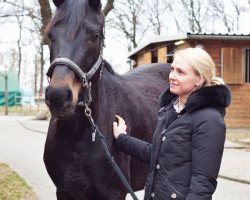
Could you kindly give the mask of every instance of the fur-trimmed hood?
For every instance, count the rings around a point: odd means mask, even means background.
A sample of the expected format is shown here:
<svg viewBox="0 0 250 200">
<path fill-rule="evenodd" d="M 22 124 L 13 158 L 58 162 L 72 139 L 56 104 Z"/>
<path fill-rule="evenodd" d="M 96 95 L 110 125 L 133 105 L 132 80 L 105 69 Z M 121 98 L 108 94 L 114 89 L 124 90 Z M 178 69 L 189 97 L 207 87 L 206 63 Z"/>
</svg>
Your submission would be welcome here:
<svg viewBox="0 0 250 200">
<path fill-rule="evenodd" d="M 231 101 L 231 92 L 229 88 L 227 86 L 223 85 L 216 85 L 214 86 L 205 86 L 195 91 L 189 96 L 187 101 L 185 105 L 185 110 L 189 113 L 191 113 L 195 111 L 203 108 L 210 107 L 214 108 L 218 110 L 224 114 L 224 112 L 225 108 L 229 106 Z M 178 96 L 170 92 L 170 88 L 166 88 L 168 89 L 161 95 L 160 100 L 160 106 L 163 107 L 169 104 L 173 99 L 177 97 Z"/>
</svg>

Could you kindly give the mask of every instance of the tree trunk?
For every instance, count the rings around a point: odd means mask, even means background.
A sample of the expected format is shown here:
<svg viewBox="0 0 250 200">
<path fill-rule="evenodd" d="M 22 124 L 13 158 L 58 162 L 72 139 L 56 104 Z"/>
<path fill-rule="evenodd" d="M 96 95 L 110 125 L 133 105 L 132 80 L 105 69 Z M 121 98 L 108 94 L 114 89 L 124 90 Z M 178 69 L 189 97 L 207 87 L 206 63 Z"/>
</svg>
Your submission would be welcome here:
<svg viewBox="0 0 250 200">
<path fill-rule="evenodd" d="M 5 115 L 8 115 L 8 75 L 4 76 L 5 78 Z"/>
<path fill-rule="evenodd" d="M 41 75 L 40 84 L 39 92 L 39 96 L 42 96 L 43 94 L 43 86 L 44 72 L 43 74 L 44 68 L 44 62 L 45 64 L 44 57 L 44 52 L 43 45 L 41 42 L 41 48 L 40 57 L 41 69 L 40 67 L 41 72 L 40 70 Z"/>
<path fill-rule="evenodd" d="M 38 93 L 37 85 L 38 83 L 38 72 L 39 74 L 38 69 L 38 55 L 36 55 L 35 58 L 35 67 L 34 80 L 34 84 L 35 88 L 34 86 L 34 93 L 36 97 Z"/>
<path fill-rule="evenodd" d="M 42 20 L 42 26 L 40 31 L 42 38 L 41 46 L 40 59 L 41 59 L 40 61 L 41 65 L 40 72 L 41 77 L 40 82 L 39 92 L 39 96 L 42 96 L 43 94 L 43 87 L 44 69 L 44 56 L 43 45 L 47 45 L 50 46 L 50 42 L 48 38 L 44 33 L 45 28 L 50 21 L 52 17 L 52 13 L 50 5 L 49 0 L 38 0 L 39 4 L 40 4 L 40 8 Z"/>
<path fill-rule="evenodd" d="M 40 30 L 43 40 L 43 44 L 45 44 L 49 45 L 49 40 L 44 34 L 44 30 L 47 25 L 50 21 L 52 17 L 52 13 L 50 5 L 49 0 L 38 0 L 39 4 L 40 4 L 40 8 L 42 20 L 42 24 L 41 31 Z"/>
</svg>

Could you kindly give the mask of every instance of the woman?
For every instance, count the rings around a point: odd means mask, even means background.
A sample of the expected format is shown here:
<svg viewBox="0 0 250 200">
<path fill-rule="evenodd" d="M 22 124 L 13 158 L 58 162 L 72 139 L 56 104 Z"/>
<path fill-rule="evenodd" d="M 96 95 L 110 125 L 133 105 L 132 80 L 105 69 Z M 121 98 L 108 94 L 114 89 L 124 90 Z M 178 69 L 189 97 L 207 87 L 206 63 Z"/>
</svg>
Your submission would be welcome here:
<svg viewBox="0 0 250 200">
<path fill-rule="evenodd" d="M 160 96 L 160 102 L 161 108 L 159 112 L 157 127 L 154 134 L 152 145 L 145 142 L 129 136 L 126 132 L 126 125 L 122 117 L 116 116 L 118 121 L 113 123 L 113 133 L 116 140 L 116 147 L 128 154 L 149 164 L 150 168 L 145 190 L 145 200 L 153 199 L 162 200 L 174 199 L 183 200 L 210 200 L 216 188 L 218 175 L 224 147 L 226 127 L 224 122 L 225 108 L 230 105 L 231 97 L 230 90 L 225 85 L 222 79 L 215 77 L 216 73 L 215 64 L 209 55 L 204 49 L 197 48 L 188 48 L 175 53 L 169 78 L 170 87 Z"/>
</svg>

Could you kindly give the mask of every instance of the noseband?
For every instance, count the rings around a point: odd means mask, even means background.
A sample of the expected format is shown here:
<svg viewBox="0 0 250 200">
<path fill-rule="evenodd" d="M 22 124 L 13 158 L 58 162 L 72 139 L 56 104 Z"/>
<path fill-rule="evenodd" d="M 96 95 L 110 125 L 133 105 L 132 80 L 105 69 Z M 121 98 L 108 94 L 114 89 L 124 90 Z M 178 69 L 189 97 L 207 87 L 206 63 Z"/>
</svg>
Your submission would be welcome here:
<svg viewBox="0 0 250 200">
<path fill-rule="evenodd" d="M 75 72 L 76 74 L 80 79 L 83 83 L 84 86 L 88 87 L 89 81 L 99 68 L 101 65 L 103 61 L 102 52 L 101 52 L 96 62 L 93 66 L 87 73 L 83 72 L 81 68 L 75 63 L 70 59 L 65 57 L 59 57 L 54 60 L 50 65 L 50 66 L 46 74 L 50 79 L 54 70 L 57 65 L 65 65 Z"/>
</svg>

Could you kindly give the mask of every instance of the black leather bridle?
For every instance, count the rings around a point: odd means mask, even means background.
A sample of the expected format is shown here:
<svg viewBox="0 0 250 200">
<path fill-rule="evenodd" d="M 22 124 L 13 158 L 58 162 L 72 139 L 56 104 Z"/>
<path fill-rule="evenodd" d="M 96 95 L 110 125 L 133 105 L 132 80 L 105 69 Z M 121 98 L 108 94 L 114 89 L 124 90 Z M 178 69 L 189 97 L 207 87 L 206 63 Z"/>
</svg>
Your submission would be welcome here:
<svg viewBox="0 0 250 200">
<path fill-rule="evenodd" d="M 91 81 L 90 81 L 93 76 L 103 64 L 103 52 L 104 40 L 104 36 L 103 34 L 99 36 L 100 40 L 100 51 L 99 56 L 95 63 L 88 72 L 84 72 L 81 68 L 81 67 L 76 64 L 75 62 L 68 58 L 64 57 L 59 57 L 52 61 L 48 70 L 46 74 L 48 78 L 49 82 L 53 74 L 54 69 L 59 65 L 64 65 L 70 68 L 80 79 L 82 82 L 84 88 L 85 86 L 85 93 L 87 93 L 87 97 L 85 100 L 85 102 L 80 102 L 80 105 L 90 105 L 91 101 L 92 101 L 91 92 L 91 85 L 92 85 Z"/>
</svg>

